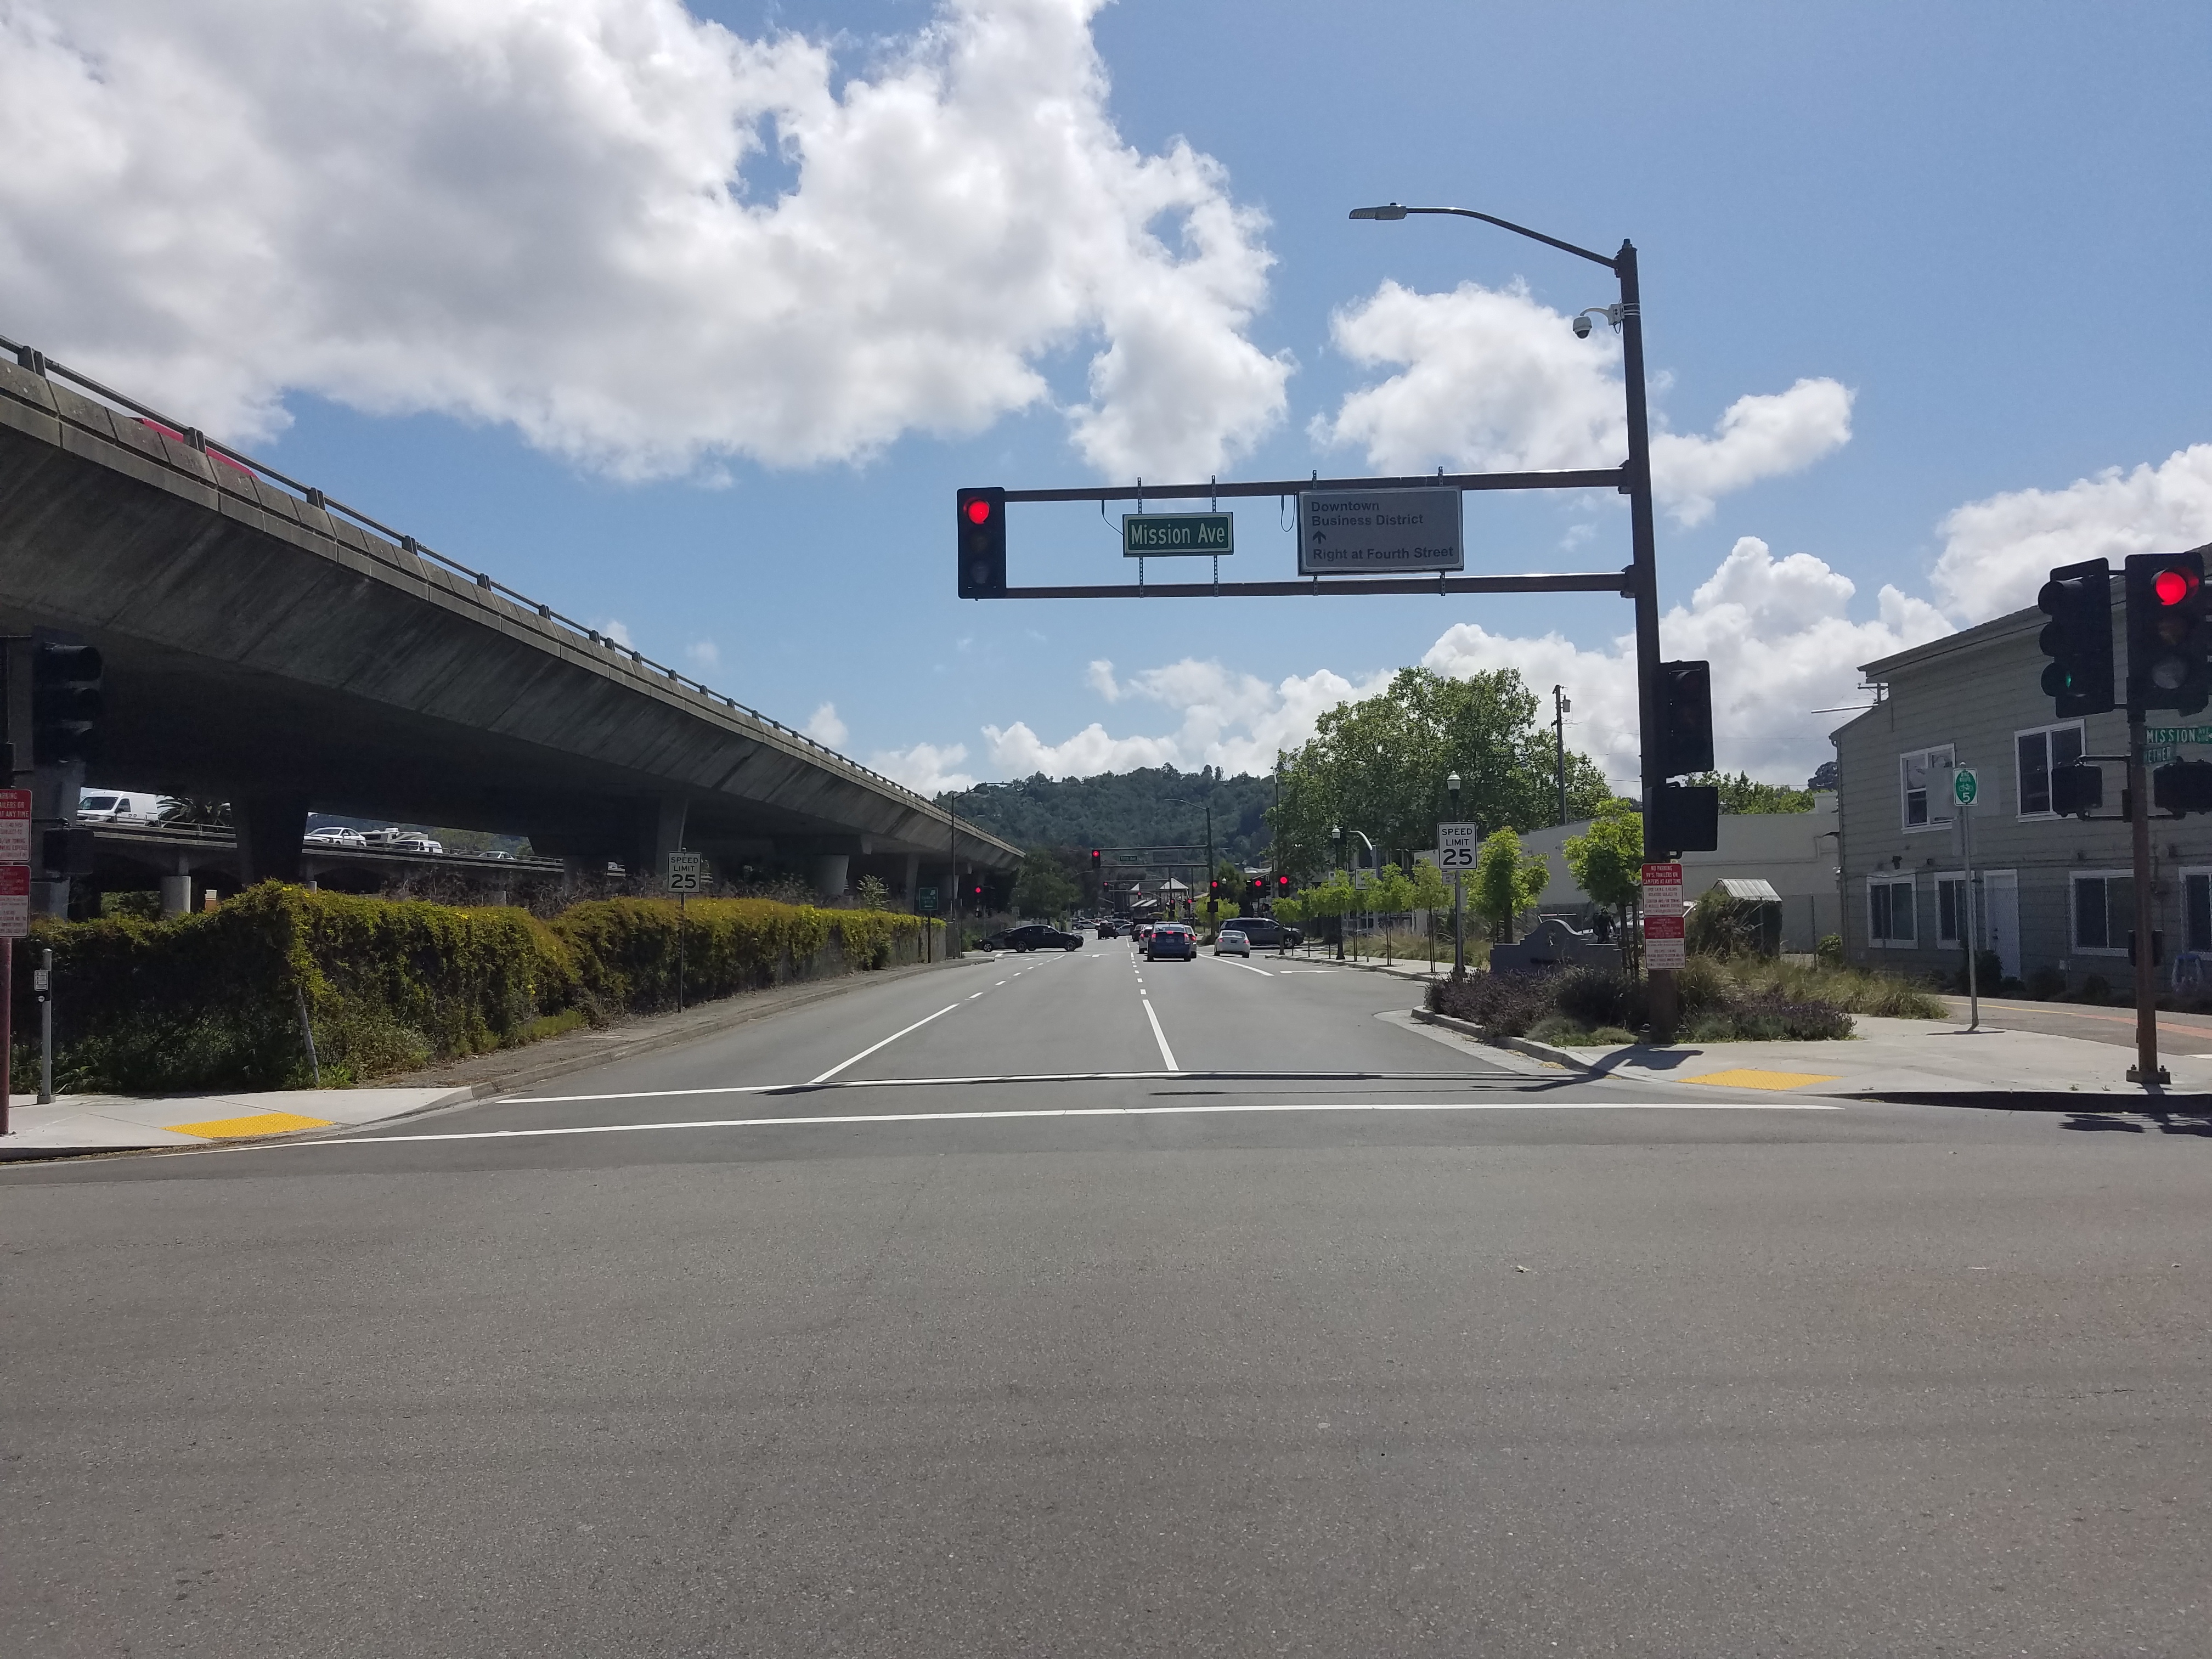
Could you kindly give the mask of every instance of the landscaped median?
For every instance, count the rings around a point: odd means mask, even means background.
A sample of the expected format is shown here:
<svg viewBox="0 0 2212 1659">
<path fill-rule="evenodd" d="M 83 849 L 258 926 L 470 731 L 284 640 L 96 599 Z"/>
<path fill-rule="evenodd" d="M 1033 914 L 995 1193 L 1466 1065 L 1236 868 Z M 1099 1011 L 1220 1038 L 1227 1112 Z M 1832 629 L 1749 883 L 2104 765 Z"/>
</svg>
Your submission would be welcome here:
<svg viewBox="0 0 2212 1659">
<path fill-rule="evenodd" d="M 1853 1014 L 1936 1021 L 1948 1017 L 1942 1000 L 1897 979 L 1849 969 L 1796 966 L 1762 958 L 1692 957 L 1676 977 L 1680 996 L 1680 1040 L 1692 1042 L 1834 1040 L 1851 1036 Z M 1583 967 L 1538 974 L 1472 973 L 1464 979 L 1432 981 L 1426 1002 L 1431 1012 L 1467 1022 L 1491 1036 L 1520 1037 L 1561 1048 L 1632 1043 L 1648 1023 L 1648 982 L 1613 969 Z"/>
<path fill-rule="evenodd" d="M 346 1085 L 677 1005 L 679 908 L 667 900 L 612 899 L 578 903 L 546 921 L 515 908 L 468 908 L 354 897 L 266 883 L 212 911 L 158 922 L 122 919 L 40 924 L 27 946 L 55 952 L 56 1087 L 70 1093 L 156 1094 Z M 685 1003 L 921 959 L 923 920 L 895 912 L 823 909 L 753 898 L 691 901 L 680 918 L 683 994 Z M 14 1067 L 18 1079 L 35 1074 L 37 1024 L 27 972 L 15 975 Z"/>
</svg>

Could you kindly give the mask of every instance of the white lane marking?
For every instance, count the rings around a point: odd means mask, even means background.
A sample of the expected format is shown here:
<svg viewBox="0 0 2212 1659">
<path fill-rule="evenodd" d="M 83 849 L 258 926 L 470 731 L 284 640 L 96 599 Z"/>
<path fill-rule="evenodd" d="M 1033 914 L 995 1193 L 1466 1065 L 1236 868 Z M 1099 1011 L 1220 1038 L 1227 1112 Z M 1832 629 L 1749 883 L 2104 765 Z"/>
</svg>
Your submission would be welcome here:
<svg viewBox="0 0 2212 1659">
<path fill-rule="evenodd" d="M 1462 1083 L 1525 1081 L 1532 1073 L 1512 1072 L 1421 1074 L 1345 1072 L 1321 1073 L 1194 1073 L 1178 1071 L 1132 1071 L 1034 1074 L 983 1074 L 946 1077 L 848 1079 L 819 1085 L 787 1083 L 747 1085 L 722 1085 L 643 1091 L 620 1091 L 555 1097 L 501 1097 L 486 1103 L 501 1105 L 671 1098 L 724 1095 L 748 1095 L 799 1092 L 811 1089 L 848 1091 L 894 1087 L 1206 1079 L 1266 1082 L 1320 1080 L 1400 1080 L 1433 1083 L 1441 1087 Z"/>
<path fill-rule="evenodd" d="M 1156 1013 L 1147 1000 L 1142 1005 L 1155 1036 L 1163 1063 L 1170 1073 L 1179 1070 L 1176 1060 L 1165 1036 Z"/>
<path fill-rule="evenodd" d="M 398 1135 L 361 1135 L 312 1140 L 270 1142 L 251 1146 L 206 1149 L 227 1152 L 247 1152 L 337 1146 L 362 1146 L 624 1133 L 655 1131 L 965 1121 L 1224 1115 L 1279 1115 L 1327 1113 L 1555 1111 L 1806 1112 L 1841 1111 L 1841 1105 L 1799 1101 L 1767 1103 L 1609 1102 L 1483 1102 L 1431 1103 L 1278 1103 L 954 1111 L 687 1121 Z"/>
<path fill-rule="evenodd" d="M 971 994 L 967 1000 L 975 1000 L 986 994 L 982 990 Z"/>
<path fill-rule="evenodd" d="M 824 1083 L 848 1067 L 906 1035 L 957 1008 L 957 1004 L 950 1005 L 872 1045 L 811 1080 L 814 1084 Z"/>
<path fill-rule="evenodd" d="M 1217 954 L 1213 959 L 1223 963 L 1226 965 L 1240 967 L 1264 976 L 1274 976 L 1269 970 L 1261 969 L 1249 963 L 1231 961 Z"/>
</svg>

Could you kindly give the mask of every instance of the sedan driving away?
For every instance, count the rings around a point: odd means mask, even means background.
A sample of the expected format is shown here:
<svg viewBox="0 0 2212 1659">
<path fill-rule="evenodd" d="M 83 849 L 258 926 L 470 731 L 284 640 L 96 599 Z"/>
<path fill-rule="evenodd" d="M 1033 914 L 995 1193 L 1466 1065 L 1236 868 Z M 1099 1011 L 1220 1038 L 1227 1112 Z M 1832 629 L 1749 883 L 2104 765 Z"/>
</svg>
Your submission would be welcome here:
<svg viewBox="0 0 2212 1659">
<path fill-rule="evenodd" d="M 1146 947 L 1146 959 L 1158 960 L 1164 957 L 1178 957 L 1188 960 L 1194 959 L 1198 953 L 1195 933 L 1190 927 L 1179 923 L 1159 923 L 1152 929 Z"/>
<path fill-rule="evenodd" d="M 1217 936 L 1214 945 L 1214 952 L 1217 956 L 1225 953 L 1249 957 L 1252 951 L 1246 933 L 1234 927 L 1224 927 Z"/>
</svg>

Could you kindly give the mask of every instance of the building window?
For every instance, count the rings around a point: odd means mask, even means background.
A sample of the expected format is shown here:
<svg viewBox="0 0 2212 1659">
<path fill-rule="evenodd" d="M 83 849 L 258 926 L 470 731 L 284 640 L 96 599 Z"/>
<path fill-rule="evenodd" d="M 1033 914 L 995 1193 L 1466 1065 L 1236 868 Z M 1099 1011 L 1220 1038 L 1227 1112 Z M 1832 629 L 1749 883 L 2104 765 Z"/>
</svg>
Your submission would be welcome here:
<svg viewBox="0 0 2212 1659">
<path fill-rule="evenodd" d="M 2016 732 L 2018 811 L 2021 817 L 2047 816 L 2051 813 L 2051 774 L 2053 769 L 2080 760 L 2084 748 L 2082 725 L 2075 723 Z"/>
<path fill-rule="evenodd" d="M 2185 949 L 2195 952 L 2212 952 L 2212 872 L 2184 872 Z"/>
<path fill-rule="evenodd" d="M 1916 943 L 1915 885 L 1913 877 L 1871 878 L 1868 886 L 1869 942 L 1877 946 L 1911 946 Z"/>
<path fill-rule="evenodd" d="M 1938 943 L 1947 945 L 1960 945 L 1965 938 L 1966 915 L 1964 878 L 1959 875 L 1937 876 L 1936 884 L 1937 903 Z"/>
<path fill-rule="evenodd" d="M 1945 745 L 1900 756 L 1904 828 L 1908 830 L 1948 828 L 1951 823 L 1950 776 L 1954 763 L 1952 746 Z"/>
<path fill-rule="evenodd" d="M 2132 877 L 2124 872 L 2076 872 L 2071 878 L 2073 949 L 2082 953 L 2124 956 L 2133 921 L 2134 896 Z"/>
</svg>

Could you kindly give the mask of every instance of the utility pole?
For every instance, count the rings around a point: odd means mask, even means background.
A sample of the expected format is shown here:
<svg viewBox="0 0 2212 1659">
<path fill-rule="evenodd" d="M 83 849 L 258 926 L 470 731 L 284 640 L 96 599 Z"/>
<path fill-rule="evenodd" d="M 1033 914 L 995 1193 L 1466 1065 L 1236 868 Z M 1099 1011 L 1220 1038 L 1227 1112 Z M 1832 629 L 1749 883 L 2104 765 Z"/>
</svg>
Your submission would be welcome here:
<svg viewBox="0 0 2212 1659">
<path fill-rule="evenodd" d="M 2145 752 L 2145 710 L 2132 696 L 2128 705 L 2129 734 L 2127 769 L 2131 833 L 2134 901 L 2134 947 L 2132 965 L 2136 1012 L 2137 1064 L 2127 1072 L 2127 1080 L 2142 1085 L 2168 1085 L 2171 1076 L 2159 1061 L 2155 1000 L 2154 905 L 2152 890 L 2148 779 Z"/>
</svg>

